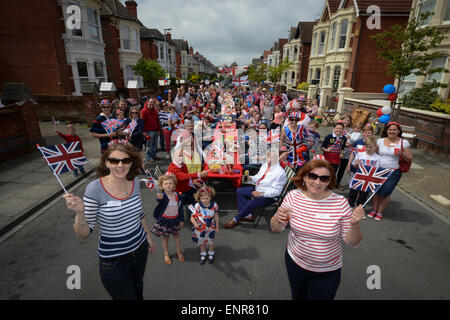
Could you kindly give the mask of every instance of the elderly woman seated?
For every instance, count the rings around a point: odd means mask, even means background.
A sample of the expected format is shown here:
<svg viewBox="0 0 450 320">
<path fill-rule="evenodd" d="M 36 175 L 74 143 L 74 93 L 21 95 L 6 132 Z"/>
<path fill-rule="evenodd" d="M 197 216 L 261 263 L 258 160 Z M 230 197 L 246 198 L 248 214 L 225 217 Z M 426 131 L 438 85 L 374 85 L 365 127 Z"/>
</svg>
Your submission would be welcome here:
<svg viewBox="0 0 450 320">
<path fill-rule="evenodd" d="M 227 229 L 233 228 L 241 221 L 253 221 L 252 211 L 258 208 L 270 205 L 276 202 L 274 198 L 280 195 L 286 182 L 286 175 L 284 170 L 279 163 L 278 155 L 273 155 L 273 158 L 269 150 L 267 153 L 267 161 L 261 167 L 258 173 L 254 176 L 249 176 L 249 181 L 255 186 L 239 188 L 236 191 L 236 196 L 238 204 L 238 214 L 223 226 Z"/>
</svg>

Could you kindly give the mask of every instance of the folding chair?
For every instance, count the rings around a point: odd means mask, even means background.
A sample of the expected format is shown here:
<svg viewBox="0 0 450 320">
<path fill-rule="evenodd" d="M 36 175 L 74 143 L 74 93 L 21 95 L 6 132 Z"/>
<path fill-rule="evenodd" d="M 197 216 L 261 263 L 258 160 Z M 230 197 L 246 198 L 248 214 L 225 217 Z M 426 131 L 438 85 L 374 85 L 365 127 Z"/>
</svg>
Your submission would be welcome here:
<svg viewBox="0 0 450 320">
<path fill-rule="evenodd" d="M 294 171 L 286 165 L 285 170 L 287 180 L 285 185 L 284 186 L 280 195 L 276 197 L 274 197 L 275 201 L 272 205 L 268 206 L 265 206 L 261 208 L 259 216 L 255 219 L 254 224 L 255 228 L 258 224 L 261 218 L 265 214 L 266 210 L 271 210 L 275 212 L 281 204 L 284 198 L 288 191 L 290 191 L 291 187 L 293 183 L 291 180 L 296 175 Z"/>
</svg>

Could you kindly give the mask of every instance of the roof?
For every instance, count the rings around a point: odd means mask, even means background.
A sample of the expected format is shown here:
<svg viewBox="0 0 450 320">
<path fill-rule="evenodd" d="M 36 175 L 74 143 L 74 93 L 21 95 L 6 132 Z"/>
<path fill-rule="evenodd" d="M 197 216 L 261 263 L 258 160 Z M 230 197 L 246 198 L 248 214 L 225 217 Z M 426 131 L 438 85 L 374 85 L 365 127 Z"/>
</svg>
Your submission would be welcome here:
<svg viewBox="0 0 450 320">
<path fill-rule="evenodd" d="M 341 0 L 329 0 L 327 1 L 331 12 L 331 14 L 335 13 L 338 9 L 341 2 Z"/>
<path fill-rule="evenodd" d="M 295 37 L 296 38 L 300 37 L 302 43 L 311 43 L 312 39 L 313 28 L 315 23 L 314 21 L 310 22 L 305 22 L 299 21 L 296 34 Z"/>
<path fill-rule="evenodd" d="M 182 39 L 172 39 L 176 46 L 176 52 L 179 52 L 184 51 L 189 52 L 188 44 L 187 41 L 186 41 Z"/>
<path fill-rule="evenodd" d="M 140 32 L 140 37 L 141 39 L 152 40 L 159 40 L 164 41 L 165 39 L 164 35 L 157 29 L 150 29 L 143 27 Z"/>
<path fill-rule="evenodd" d="M 404 13 L 409 15 L 412 7 L 413 0 L 388 0 L 390 1 L 384 0 L 354 0 L 357 4 L 360 15 L 365 15 L 368 7 L 372 5 L 376 5 L 380 7 L 382 13 Z"/>
<path fill-rule="evenodd" d="M 140 24 L 140 25 L 144 25 L 131 13 L 130 13 L 128 9 L 118 0 L 102 0 L 103 4 L 101 8 L 100 9 L 100 15 L 103 16 L 113 16 L 122 19 L 134 21 Z"/>
</svg>

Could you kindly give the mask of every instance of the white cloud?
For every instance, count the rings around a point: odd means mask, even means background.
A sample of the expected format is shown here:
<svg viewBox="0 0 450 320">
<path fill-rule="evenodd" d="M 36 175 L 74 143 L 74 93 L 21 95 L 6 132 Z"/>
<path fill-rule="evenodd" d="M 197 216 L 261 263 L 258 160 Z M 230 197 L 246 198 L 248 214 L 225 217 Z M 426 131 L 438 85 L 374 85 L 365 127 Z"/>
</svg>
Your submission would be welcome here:
<svg viewBox="0 0 450 320">
<path fill-rule="evenodd" d="M 279 38 L 287 38 L 290 27 L 296 26 L 299 21 L 313 21 L 318 18 L 322 10 L 325 0 L 275 0 L 271 1 L 245 0 L 192 0 L 188 1 L 174 0 L 135 0 L 138 4 L 138 17 L 147 28 L 157 28 L 162 32 L 164 28 L 170 27 L 173 39 L 184 38 L 192 47 L 216 65 L 229 64 L 236 60 L 240 65 L 249 64 L 252 59 L 261 56 L 264 50 L 270 49 Z"/>
</svg>

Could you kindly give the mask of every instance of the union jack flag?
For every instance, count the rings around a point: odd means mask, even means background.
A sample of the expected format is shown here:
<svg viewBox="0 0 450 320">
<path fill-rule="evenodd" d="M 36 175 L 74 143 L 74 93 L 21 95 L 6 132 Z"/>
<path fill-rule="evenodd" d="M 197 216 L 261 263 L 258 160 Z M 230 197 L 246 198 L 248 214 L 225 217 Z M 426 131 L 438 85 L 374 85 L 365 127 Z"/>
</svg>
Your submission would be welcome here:
<svg viewBox="0 0 450 320">
<path fill-rule="evenodd" d="M 150 171 L 151 170 L 146 169 L 145 172 L 148 177 L 149 178 L 145 180 L 146 186 L 147 188 L 151 190 L 155 188 L 156 184 L 156 183 Z"/>
<path fill-rule="evenodd" d="M 37 146 L 46 160 L 48 164 L 51 169 L 55 174 L 59 174 L 71 171 L 87 163 L 87 160 L 83 154 L 79 141 L 57 145 L 43 147 Z"/>
<path fill-rule="evenodd" d="M 107 133 L 110 135 L 125 121 L 123 119 L 119 119 L 111 118 L 113 119 L 108 119 L 102 122 L 101 124 Z"/>
<path fill-rule="evenodd" d="M 355 190 L 359 190 L 365 192 L 371 192 L 376 193 L 382 185 L 388 178 L 395 169 L 386 169 L 381 167 L 371 166 L 367 166 L 360 164 L 354 176 L 350 183 L 350 188 Z"/>
<path fill-rule="evenodd" d="M 124 131 L 125 132 L 133 133 L 133 132 L 137 125 L 137 121 L 135 120 L 134 120 L 130 122 Z"/>
</svg>

